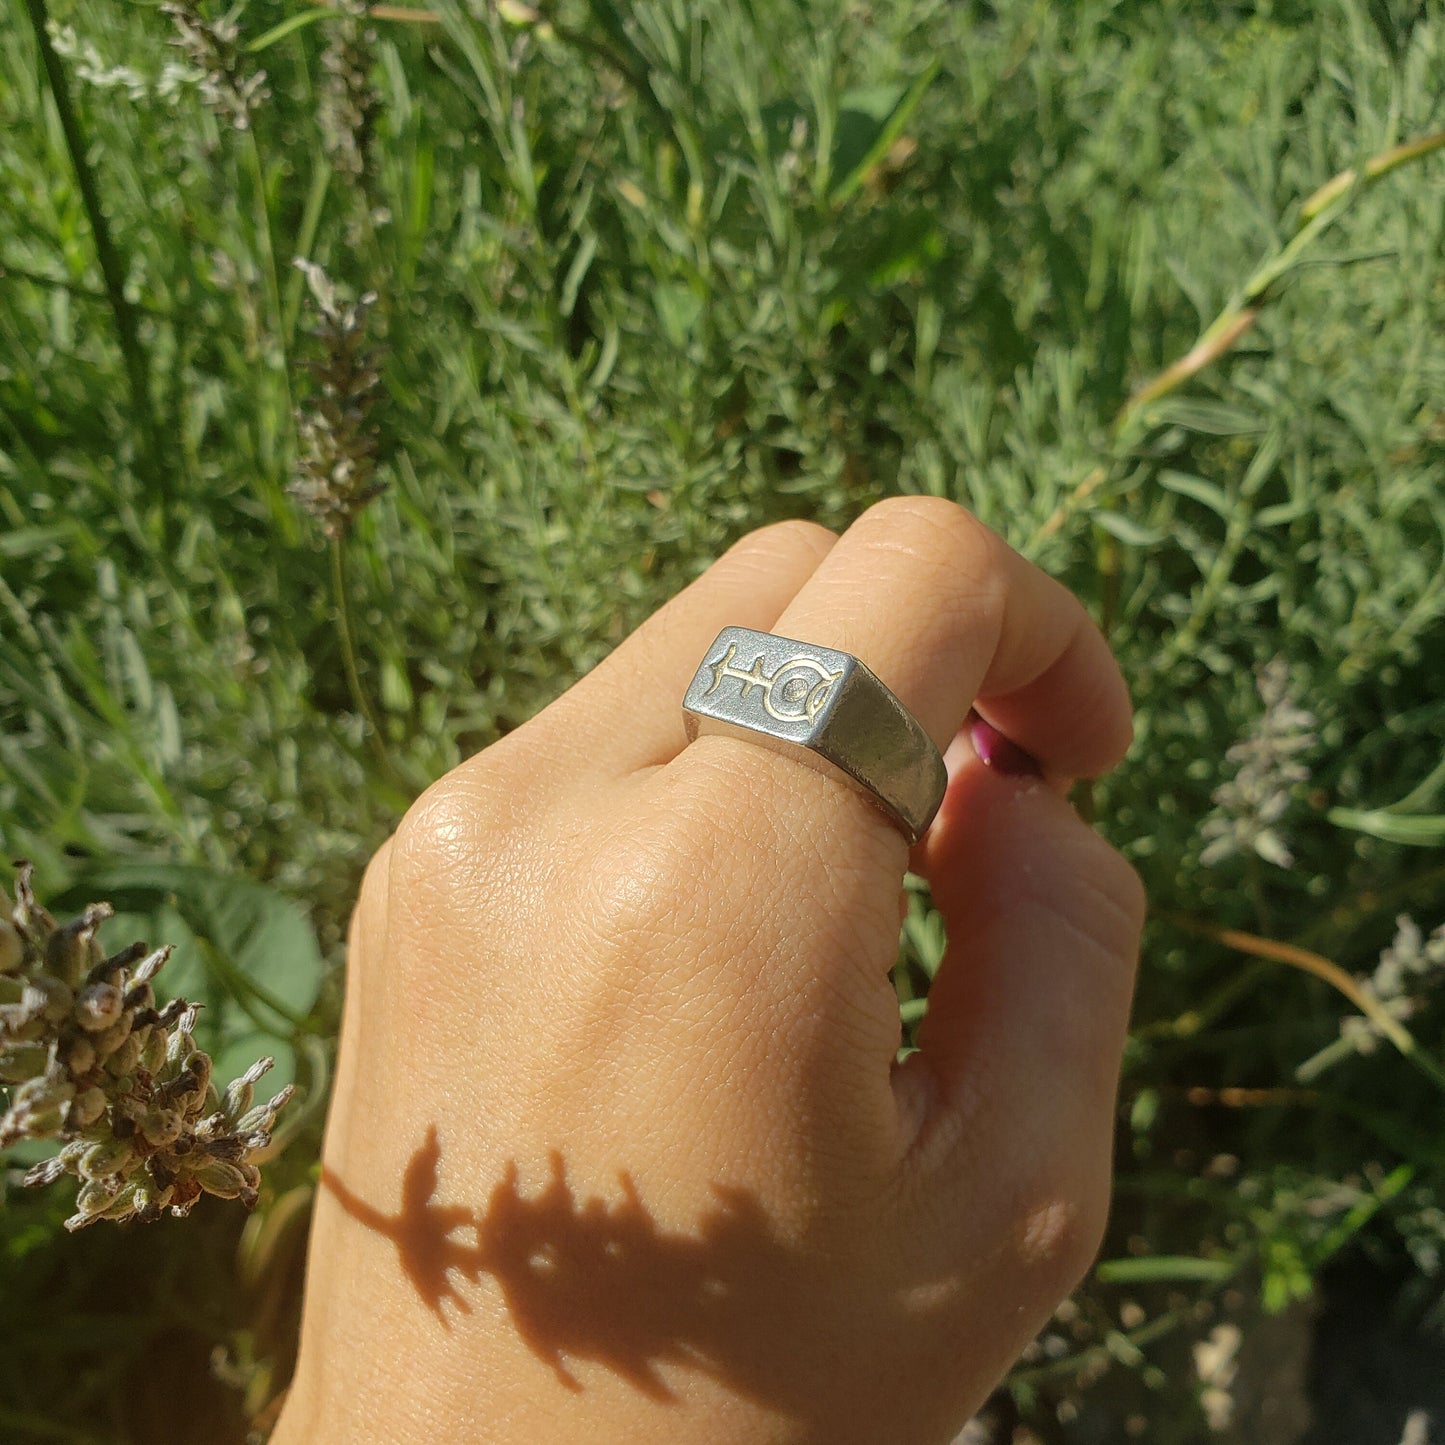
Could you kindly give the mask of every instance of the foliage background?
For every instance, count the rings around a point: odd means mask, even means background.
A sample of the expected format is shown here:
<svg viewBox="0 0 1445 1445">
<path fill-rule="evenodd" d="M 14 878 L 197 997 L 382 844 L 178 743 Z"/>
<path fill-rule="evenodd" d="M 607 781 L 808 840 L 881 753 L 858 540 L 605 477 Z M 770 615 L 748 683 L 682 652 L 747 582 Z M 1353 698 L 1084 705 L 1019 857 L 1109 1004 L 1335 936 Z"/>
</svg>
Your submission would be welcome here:
<svg viewBox="0 0 1445 1445">
<path fill-rule="evenodd" d="M 271 1051 L 308 1092 L 259 1212 L 244 1224 L 213 1200 L 189 1222 L 61 1236 L 68 1202 L 21 1191 L 12 1167 L 0 1206 L 0 1436 L 18 1441 L 240 1440 L 284 1382 L 339 989 L 340 936 L 363 864 L 420 787 L 545 704 L 743 530 L 788 515 L 839 525 L 892 491 L 953 495 L 1079 592 L 1109 632 L 1135 688 L 1140 731 L 1130 762 L 1084 801 L 1144 874 L 1155 909 L 1120 1108 L 1118 1203 L 1104 1264 L 1014 1378 L 1007 1407 L 1042 1439 L 1199 1438 L 1203 1405 L 1187 1348 L 1219 1325 L 1285 1309 L 1340 1255 L 1386 1260 L 1421 1331 L 1439 1326 L 1445 1250 L 1445 1134 L 1437 1127 L 1444 1013 L 1422 974 L 1407 1036 L 1418 1069 L 1385 1043 L 1366 1055 L 1337 1041 L 1350 1004 L 1308 968 L 1259 958 L 1260 938 L 1368 975 L 1406 913 L 1427 932 L 1445 918 L 1441 662 L 1445 631 L 1445 161 L 1435 154 L 1345 191 L 1258 296 L 1246 284 L 1298 234 L 1308 198 L 1334 175 L 1445 125 L 1445 13 L 1414 1 L 820 0 L 565 0 L 552 9 L 447 0 L 425 14 L 382 10 L 342 48 L 343 11 L 251 0 L 239 13 L 242 73 L 268 77 L 247 131 L 209 109 L 166 16 L 146 2 L 50 0 L 59 89 L 41 63 L 42 3 L 0 11 L 0 838 L 58 905 L 115 898 L 115 933 L 181 945 L 161 984 L 201 999 L 222 1069 Z M 349 295 L 377 294 L 366 328 L 383 370 L 368 420 L 384 490 L 333 554 L 286 490 L 325 356 L 297 256 L 320 263 Z M 1254 801 L 1229 793 L 1232 744 L 1270 732 L 1254 669 L 1273 658 L 1304 709 L 1308 783 L 1268 769 Z M 1261 314 L 1205 368 L 1119 418 L 1136 387 L 1177 358 L 1241 295 Z M 905 1018 L 918 1018 L 939 932 L 920 896 L 897 975 Z M 337 77 L 376 111 L 354 175 L 326 139 L 346 123 Z M 85 156 L 115 264 L 105 276 L 75 154 Z M 351 686 L 334 564 L 339 561 L 357 673 Z"/>
</svg>

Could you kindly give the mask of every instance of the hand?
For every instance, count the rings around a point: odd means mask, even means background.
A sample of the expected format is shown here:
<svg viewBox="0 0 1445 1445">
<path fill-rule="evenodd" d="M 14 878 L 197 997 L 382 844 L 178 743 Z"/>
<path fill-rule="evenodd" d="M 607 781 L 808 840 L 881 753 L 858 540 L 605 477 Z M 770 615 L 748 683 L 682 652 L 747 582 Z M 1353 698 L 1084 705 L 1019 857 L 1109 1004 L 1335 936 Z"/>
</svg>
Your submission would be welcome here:
<svg viewBox="0 0 1445 1445">
<path fill-rule="evenodd" d="M 427 790 L 369 866 L 352 926 L 340 1062 L 313 1229 L 300 1366 L 276 1442 L 429 1442 L 906 1445 L 949 1441 L 1091 1262 L 1106 1217 L 1112 1113 L 1143 910 L 1137 877 L 1064 800 L 1071 779 L 1111 768 L 1131 739 L 1127 691 L 1105 644 L 1076 600 L 951 502 L 899 498 L 874 507 L 841 537 L 799 522 L 744 539 L 549 709 Z M 709 643 L 729 623 L 857 653 L 948 750 L 951 784 L 935 824 L 911 855 L 898 829 L 854 789 L 749 742 L 708 735 L 687 746 L 679 702 Z M 895 1064 L 901 1029 L 888 971 L 896 956 L 903 872 L 910 866 L 928 879 L 951 938 L 920 1036 L 921 1051 Z M 981 760 L 966 723 L 974 707 L 1039 762 L 1042 778 L 1013 777 Z"/>
</svg>

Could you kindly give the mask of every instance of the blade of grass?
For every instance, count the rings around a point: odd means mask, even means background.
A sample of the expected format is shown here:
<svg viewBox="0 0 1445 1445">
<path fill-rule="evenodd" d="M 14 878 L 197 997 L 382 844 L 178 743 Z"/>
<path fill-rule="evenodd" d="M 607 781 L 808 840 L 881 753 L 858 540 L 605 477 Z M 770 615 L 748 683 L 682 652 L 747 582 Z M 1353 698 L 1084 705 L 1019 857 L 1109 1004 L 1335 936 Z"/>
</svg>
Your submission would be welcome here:
<svg viewBox="0 0 1445 1445">
<path fill-rule="evenodd" d="M 125 267 L 112 237 L 88 153 L 87 145 L 62 64 L 49 35 L 50 18 L 45 0 L 26 0 L 27 11 L 91 232 L 124 363 L 131 400 L 154 484 L 164 496 L 170 489 L 164 469 L 160 465 L 162 453 L 149 393 L 149 368 L 140 337 L 134 309 L 125 293 Z"/>
</svg>

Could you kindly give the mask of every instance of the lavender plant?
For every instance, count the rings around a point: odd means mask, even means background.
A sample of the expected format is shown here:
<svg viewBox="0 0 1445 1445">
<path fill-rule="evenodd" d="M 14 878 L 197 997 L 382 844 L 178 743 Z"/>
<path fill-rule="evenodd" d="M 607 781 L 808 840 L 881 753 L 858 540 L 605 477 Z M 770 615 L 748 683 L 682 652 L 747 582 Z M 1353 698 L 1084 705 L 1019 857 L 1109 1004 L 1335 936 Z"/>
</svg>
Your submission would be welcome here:
<svg viewBox="0 0 1445 1445">
<path fill-rule="evenodd" d="M 1383 951 L 1373 972 L 1358 981 L 1363 993 L 1378 1005 L 1383 1015 L 1398 1022 L 1404 1022 L 1418 1012 L 1430 987 L 1445 973 L 1445 924 L 1438 926 L 1427 937 L 1411 916 L 1402 914 L 1396 919 L 1396 934 L 1390 945 Z M 1340 1021 L 1340 1039 L 1358 1054 L 1373 1054 L 1383 1033 L 1380 1020 L 1364 1015 L 1350 1015 Z"/>
<path fill-rule="evenodd" d="M 206 883 L 184 908 L 197 949 L 162 914 L 179 891 L 79 880 L 65 915 L 102 896 L 136 912 L 134 935 L 173 938 L 204 1050 L 245 1062 L 334 1032 L 342 933 L 362 864 L 420 786 L 525 720 L 742 530 L 799 514 L 839 528 L 885 489 L 956 497 L 1086 598 L 1121 656 L 1137 702 L 1138 745 L 1090 802 L 1145 877 L 1156 912 L 1127 1071 L 1111 1239 L 1060 1353 L 1014 1381 L 1029 1424 L 1055 1437 L 1054 1405 L 1098 1409 L 1090 1435 L 1119 1439 L 1132 1408 L 1158 1445 L 1200 1438 L 1198 1409 L 1172 1433 L 1166 1396 L 1192 1377 L 1186 1341 L 1228 1321 L 1253 1334 L 1239 1298 L 1293 1299 L 1349 1240 L 1418 1221 L 1417 1284 L 1445 1280 L 1436 1078 L 1417 1066 L 1438 1048 L 1438 999 L 1403 1022 L 1366 992 L 1389 1044 L 1362 1058 L 1339 1029 L 1399 916 L 1441 917 L 1436 795 L 1445 563 L 1441 548 L 1441 19 L 1428 8 L 1350 0 L 1214 6 L 843 4 L 834 12 L 724 0 L 287 8 L 180 0 L 181 13 L 69 0 L 54 31 L 35 0 L 40 37 L 0 52 L 0 780 L 0 830 L 46 874 L 173 867 L 306 900 L 291 922 L 334 966 L 321 993 L 285 994 L 286 971 Z M 44 1436 L 93 1432 L 118 1371 L 149 1371 L 158 1329 L 252 1334 L 224 1228 L 165 1231 L 185 1304 L 124 1250 L 104 1274 L 111 1230 L 60 1241 L 43 1192 L 12 1190 L 0 1228 L 0 1295 L 50 1324 L 0 1352 L 0 1402 L 25 1399 Z M 54 1340 L 85 1338 L 91 1302 L 52 1287 L 75 1275 L 135 1302 L 120 1343 L 54 1364 Z M 256 1349 L 283 1380 L 296 1290 L 281 1248 L 266 1287 L 275 1335 Z M 921 1017 L 942 933 L 918 896 L 907 1025 Z M 301 1127 L 275 1178 L 302 1199 L 316 1132 Z M 355 287 L 327 294 L 273 262 L 299 253 Z M 170 1415 L 114 1431 L 128 1445 L 181 1438 Z M 1288 656 L 1279 703 L 1248 685 L 1252 667 Z M 334 588 L 319 586 L 310 530 L 328 537 Z M 164 465 L 139 466 L 149 403 Z M 1423 17 L 1381 45 L 1373 27 L 1407 11 Z M 1404 970 L 1405 996 L 1426 1002 L 1427 974 Z M 380 312 L 385 297 L 387 375 L 374 364 Z M 240 1441 L 209 1418 L 191 1436 Z"/>
<path fill-rule="evenodd" d="M 1293 700 L 1286 661 L 1278 656 L 1256 670 L 1256 680 L 1263 710 L 1253 731 L 1228 749 L 1224 758 L 1236 768 L 1234 776 L 1220 785 L 1213 794 L 1214 813 L 1202 823 L 1200 834 L 1207 841 L 1200 860 L 1207 867 L 1236 854 L 1254 854 L 1279 867 L 1289 869 L 1295 860 L 1280 825 L 1300 786 L 1309 779 L 1310 770 L 1304 758 L 1316 744 L 1315 717 Z"/>
<path fill-rule="evenodd" d="M 340 173 L 364 192 L 368 175 L 370 142 L 381 100 L 369 74 L 377 36 L 368 22 L 368 7 L 364 0 L 339 0 L 337 17 L 329 27 L 329 38 L 320 60 L 324 78 L 316 116 L 326 154 Z"/>
<path fill-rule="evenodd" d="M 250 129 L 254 108 L 268 96 L 266 71 L 251 67 L 239 42 L 239 28 L 231 16 L 209 20 L 192 0 L 171 0 L 160 8 L 175 24 L 175 43 L 195 69 L 202 99 L 216 114 L 240 132 Z"/>
<path fill-rule="evenodd" d="M 380 394 L 380 354 L 366 343 L 366 320 L 377 298 L 371 291 L 350 302 L 319 264 L 298 258 L 294 265 L 304 274 L 316 310 L 313 331 L 320 354 L 308 364 L 315 386 L 312 397 L 298 409 L 295 418 L 299 447 L 296 475 L 289 489 L 332 541 L 345 537 L 358 513 L 383 490 L 375 474 L 376 430 L 371 416 Z"/>
<path fill-rule="evenodd" d="M 112 910 L 105 902 L 91 905 L 77 918 L 62 926 L 34 898 L 31 865 L 20 863 L 10 918 L 0 917 L 0 1083 L 10 1086 L 8 1104 L 0 1119 L 0 1150 L 24 1139 L 58 1141 L 59 1153 L 28 1170 L 25 1183 L 45 1186 L 69 1173 L 81 1181 L 74 1213 L 64 1223 L 72 1232 L 102 1219 L 155 1221 L 165 1211 L 184 1217 L 204 1192 L 255 1207 L 260 1180 L 256 1159 L 269 1148 L 276 1115 L 293 1095 L 289 1084 L 264 1104 L 253 1107 L 254 1085 L 273 1064 L 264 1057 L 219 1094 L 212 1080 L 212 1059 L 194 1044 L 195 1006 L 177 998 L 159 1006 L 151 983 L 170 955 L 169 946 L 150 950 L 140 942 L 107 956 L 95 935 Z"/>
</svg>

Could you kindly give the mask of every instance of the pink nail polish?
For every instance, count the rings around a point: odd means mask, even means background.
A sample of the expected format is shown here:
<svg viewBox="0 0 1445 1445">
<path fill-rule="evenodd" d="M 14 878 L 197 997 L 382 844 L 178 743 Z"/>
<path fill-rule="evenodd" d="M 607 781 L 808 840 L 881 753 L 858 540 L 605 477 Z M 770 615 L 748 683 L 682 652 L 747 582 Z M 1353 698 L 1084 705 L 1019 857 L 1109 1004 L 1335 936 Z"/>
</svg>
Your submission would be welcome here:
<svg viewBox="0 0 1445 1445">
<path fill-rule="evenodd" d="M 971 713 L 968 721 L 969 733 L 974 749 L 985 765 L 1007 776 L 1026 778 L 1042 778 L 1043 770 L 1032 756 L 1001 733 L 976 713 Z"/>
</svg>

